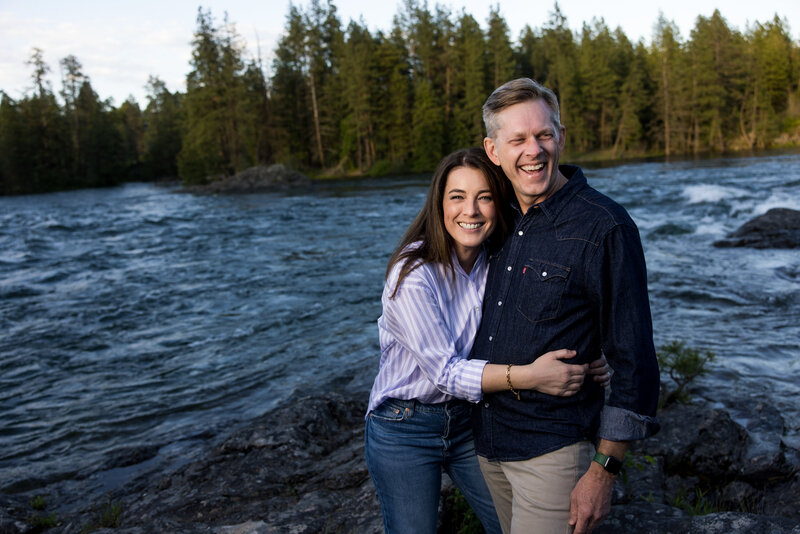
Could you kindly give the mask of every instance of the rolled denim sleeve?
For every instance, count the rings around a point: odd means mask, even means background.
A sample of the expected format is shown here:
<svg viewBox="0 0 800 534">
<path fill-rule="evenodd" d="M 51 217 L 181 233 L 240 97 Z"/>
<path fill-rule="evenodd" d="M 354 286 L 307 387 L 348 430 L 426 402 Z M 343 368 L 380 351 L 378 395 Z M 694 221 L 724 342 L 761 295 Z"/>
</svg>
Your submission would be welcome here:
<svg viewBox="0 0 800 534">
<path fill-rule="evenodd" d="M 607 235 L 599 253 L 602 266 L 598 271 L 603 279 L 595 281 L 600 289 L 602 349 L 614 373 L 611 382 L 611 393 L 602 411 L 598 437 L 613 441 L 626 441 L 643 439 L 657 432 L 660 426 L 656 417 L 660 383 L 657 359 L 653 342 L 652 322 L 649 302 L 645 261 L 638 230 L 632 222 L 614 227 Z"/>
<path fill-rule="evenodd" d="M 629 441 L 647 438 L 660 430 L 660 424 L 656 417 L 645 416 L 622 408 L 606 405 L 601 413 L 601 418 L 600 429 L 598 433 L 598 438 L 605 439 L 611 441 Z"/>
</svg>

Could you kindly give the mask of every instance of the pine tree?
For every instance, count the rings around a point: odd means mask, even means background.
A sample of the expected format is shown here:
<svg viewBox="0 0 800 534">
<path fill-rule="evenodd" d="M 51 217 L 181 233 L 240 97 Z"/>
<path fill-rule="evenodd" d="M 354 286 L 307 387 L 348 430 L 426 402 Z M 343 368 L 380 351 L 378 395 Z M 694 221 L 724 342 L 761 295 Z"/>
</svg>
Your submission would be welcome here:
<svg viewBox="0 0 800 534">
<path fill-rule="evenodd" d="M 319 0 L 312 0 L 307 13 L 290 5 L 285 33 L 279 42 L 273 67 L 272 91 L 277 131 L 282 147 L 278 149 L 278 158 L 301 167 L 310 166 L 325 167 L 338 152 L 339 123 L 343 117 L 341 97 L 342 92 L 338 61 L 345 42 L 334 4 L 328 0 L 323 6 Z"/>
<path fill-rule="evenodd" d="M 258 165 L 270 163 L 273 157 L 272 124 L 272 107 L 269 95 L 269 86 L 259 59 L 248 62 L 242 75 L 242 97 L 237 109 L 242 150 L 244 157 L 248 165 Z"/>
<path fill-rule="evenodd" d="M 120 166 L 123 171 L 121 178 L 128 179 L 144 180 L 149 178 L 144 172 L 142 161 L 144 154 L 144 124 L 142 111 L 133 97 L 129 97 L 119 108 L 111 110 L 112 120 L 116 125 L 121 142 L 120 152 L 121 156 Z"/>
<path fill-rule="evenodd" d="M 692 152 L 710 149 L 721 151 L 725 150 L 727 141 L 725 132 L 735 131 L 735 124 L 732 120 L 737 116 L 746 73 L 742 71 L 743 55 L 743 44 L 741 35 L 731 30 L 717 9 L 710 18 L 699 16 L 691 33 L 688 45 L 688 52 L 690 56 L 692 77 Z"/>
<path fill-rule="evenodd" d="M 379 34 L 380 43 L 377 50 L 377 82 L 372 91 L 372 97 L 375 114 L 378 158 L 386 161 L 383 167 L 400 169 L 410 161 L 412 150 L 411 114 L 413 97 L 410 72 L 411 68 L 408 52 L 397 20 L 389 37 Z"/>
<path fill-rule="evenodd" d="M 416 82 L 412 123 L 413 121 L 413 152 L 412 169 L 417 172 L 433 171 L 443 154 L 442 141 L 444 136 L 443 127 L 443 109 L 436 97 L 432 81 L 425 79 L 421 79 Z"/>
<path fill-rule="evenodd" d="M 69 125 L 64 119 L 46 77 L 50 69 L 43 59 L 42 49 L 34 48 L 28 63 L 32 68 L 33 94 L 25 97 L 15 106 L 19 114 L 18 131 L 14 133 L 12 153 L 16 154 L 15 170 L 19 173 L 15 180 L 15 192 L 39 192 L 74 187 L 78 185 L 71 171 L 71 149 Z"/>
<path fill-rule="evenodd" d="M 487 62 L 486 44 L 484 34 L 476 20 L 469 14 L 463 13 L 457 23 L 454 46 L 457 53 L 455 62 L 456 68 L 454 85 L 457 104 L 454 111 L 452 141 L 454 147 L 481 146 L 484 130 L 482 119 L 482 106 L 488 94 L 489 88 L 486 80 Z"/>
<path fill-rule="evenodd" d="M 178 160 L 179 175 L 187 183 L 200 183 L 222 176 L 229 176 L 250 165 L 243 152 L 239 135 L 238 112 L 243 93 L 241 48 L 235 29 L 226 17 L 222 28 L 216 28 L 211 13 L 198 9 L 197 28 L 194 38 L 191 64 L 193 69 L 187 77 L 185 131 L 182 148 Z"/>
<path fill-rule="evenodd" d="M 646 142 L 646 134 L 649 122 L 652 120 L 651 105 L 653 98 L 652 82 L 649 76 L 647 67 L 648 53 L 644 44 L 640 41 L 633 50 L 628 63 L 628 70 L 619 92 L 619 99 L 620 117 L 613 147 L 612 157 L 616 157 L 618 153 L 633 150 L 645 151 L 647 149 Z M 621 35 L 617 40 L 621 40 Z"/>
<path fill-rule="evenodd" d="M 0 90 L 0 195 L 20 194 L 25 192 L 25 187 L 22 182 L 20 164 L 21 158 L 19 152 L 21 148 L 18 141 L 20 133 L 23 129 L 17 103 L 4 92 Z"/>
<path fill-rule="evenodd" d="M 616 93 L 621 84 L 617 72 L 613 69 L 612 62 L 615 57 L 617 46 L 604 20 L 593 20 L 593 26 L 584 24 L 579 51 L 579 66 L 581 78 L 590 82 L 585 85 L 582 94 L 584 125 L 588 130 L 585 136 L 581 136 L 585 143 L 581 148 L 585 150 L 595 148 L 603 150 L 609 148 L 613 141 L 613 133 L 616 129 L 618 118 L 618 111 Z"/>
<path fill-rule="evenodd" d="M 793 82 L 792 77 L 792 45 L 783 21 L 776 15 L 771 22 L 757 24 L 749 31 L 748 40 L 747 68 L 751 76 L 740 112 L 740 126 L 742 135 L 749 147 L 766 148 L 780 130 L 780 114 L 788 109 Z"/>
<path fill-rule="evenodd" d="M 443 35 L 440 26 L 425 5 L 421 6 L 414 0 L 405 0 L 405 11 L 401 19 L 408 48 L 411 67 L 410 75 L 413 85 L 412 126 L 412 169 L 419 172 L 430 171 L 434 169 L 442 155 L 446 145 L 445 132 L 446 115 L 444 102 L 450 101 L 445 86 L 447 72 L 441 60 L 444 54 Z"/>
<path fill-rule="evenodd" d="M 307 66 L 306 79 L 309 89 L 310 103 L 314 129 L 314 140 L 316 163 L 321 167 L 325 168 L 330 157 L 337 154 L 337 143 L 339 135 L 339 123 L 342 118 L 342 104 L 340 100 L 342 92 L 341 81 L 338 75 L 340 57 L 344 40 L 341 24 L 337 16 L 335 5 L 329 0 L 323 6 L 319 0 L 311 0 L 306 17 L 305 53 Z"/>
<path fill-rule="evenodd" d="M 373 103 L 370 92 L 376 88 L 376 62 L 377 46 L 367 28 L 351 20 L 347 30 L 347 38 L 344 46 L 340 65 L 347 113 L 341 125 L 341 157 L 343 162 L 348 162 L 348 166 L 363 171 L 370 169 L 376 160 L 376 151 L 374 135 L 374 116 Z"/>
<path fill-rule="evenodd" d="M 657 91 L 656 96 L 658 121 L 661 126 L 660 139 L 666 157 L 682 151 L 689 122 L 684 111 L 686 104 L 690 102 L 689 93 L 685 89 L 684 51 L 677 26 L 661 14 L 657 23 L 651 52 L 653 76 L 657 83 Z"/>
<path fill-rule="evenodd" d="M 548 79 L 549 69 L 549 64 L 547 60 L 547 56 L 543 47 L 543 38 L 540 30 L 535 31 L 526 25 L 521 32 L 517 49 L 515 50 L 516 64 L 515 69 L 516 77 L 527 77 L 541 82 Z"/>
<path fill-rule="evenodd" d="M 487 44 L 488 50 L 489 76 L 492 87 L 495 88 L 512 79 L 514 72 L 514 63 L 513 52 L 510 40 L 508 25 L 499 13 L 499 5 L 494 5 L 490 10 L 488 21 Z"/>
<path fill-rule="evenodd" d="M 177 160 L 181 149 L 182 140 L 181 135 L 182 111 L 180 102 L 181 98 L 179 94 L 170 92 L 163 81 L 158 78 L 150 76 L 147 85 L 147 98 L 148 102 L 143 114 L 147 127 L 144 134 L 143 143 L 143 154 L 142 158 L 145 169 L 144 174 L 151 179 L 178 178 Z"/>
<path fill-rule="evenodd" d="M 588 133 L 581 111 L 583 107 L 582 98 L 582 85 L 579 75 L 577 46 L 572 32 L 568 26 L 566 18 L 561 12 L 557 2 L 550 17 L 544 26 L 542 34 L 541 48 L 544 52 L 547 66 L 547 78 L 538 80 L 556 93 L 559 99 L 562 125 L 566 125 L 568 138 L 567 148 L 575 146 L 582 150 L 589 146 Z"/>
<path fill-rule="evenodd" d="M 276 159 L 298 168 L 311 166 L 315 138 L 310 109 L 307 103 L 310 98 L 306 81 L 307 57 L 305 46 L 306 22 L 302 12 L 297 7 L 290 5 L 284 32 L 278 43 L 272 69 L 272 100 L 275 112 L 273 116 L 276 133 Z"/>
<path fill-rule="evenodd" d="M 100 100 L 87 78 L 81 86 L 75 106 L 75 111 L 78 116 L 78 123 L 82 125 L 78 133 L 79 146 L 81 147 L 80 156 L 77 167 L 77 180 L 81 185 L 91 187 L 103 187 L 121 183 L 125 173 L 123 143 L 119 127 L 114 121 L 109 102 Z"/>
<path fill-rule="evenodd" d="M 83 131 L 87 127 L 81 123 L 81 117 L 77 109 L 77 105 L 81 89 L 88 79 L 82 72 L 82 66 L 75 56 L 70 55 L 60 61 L 62 76 L 62 86 L 61 95 L 64 102 L 64 107 L 63 111 L 70 125 L 70 129 L 72 148 L 71 158 L 72 166 L 70 170 L 73 180 L 86 172 L 87 147 L 82 146 L 81 142 L 85 135 Z"/>
</svg>

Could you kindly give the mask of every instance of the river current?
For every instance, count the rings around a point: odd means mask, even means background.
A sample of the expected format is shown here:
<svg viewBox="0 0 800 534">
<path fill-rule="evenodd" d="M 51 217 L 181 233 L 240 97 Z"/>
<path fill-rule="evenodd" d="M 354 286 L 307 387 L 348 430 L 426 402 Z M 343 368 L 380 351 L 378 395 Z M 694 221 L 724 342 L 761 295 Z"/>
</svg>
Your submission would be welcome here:
<svg viewBox="0 0 800 534">
<path fill-rule="evenodd" d="M 316 183 L 308 189 L 239 196 L 192 196 L 151 184 L 128 184 L 117 188 L 0 198 L 0 491 L 22 491 L 104 469 L 119 452 L 143 448 L 169 455 L 263 413 L 294 395 L 312 395 L 334 390 L 367 394 L 379 361 L 377 326 L 384 269 L 390 252 L 424 200 L 429 175 Z M 773 207 L 800 209 L 800 154 L 695 161 L 639 163 L 585 170 L 590 184 L 626 206 L 639 227 L 644 244 L 657 347 L 674 339 L 717 354 L 701 390 L 715 402 L 742 396 L 774 403 L 786 418 L 786 441 L 800 447 L 800 251 L 715 248 L 711 244 L 753 217 Z"/>
</svg>

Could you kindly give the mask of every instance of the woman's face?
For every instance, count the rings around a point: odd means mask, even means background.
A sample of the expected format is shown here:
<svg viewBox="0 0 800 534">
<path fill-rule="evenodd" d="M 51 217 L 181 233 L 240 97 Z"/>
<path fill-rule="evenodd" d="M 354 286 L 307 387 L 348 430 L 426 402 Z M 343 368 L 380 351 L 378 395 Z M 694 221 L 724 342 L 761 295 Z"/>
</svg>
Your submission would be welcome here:
<svg viewBox="0 0 800 534">
<path fill-rule="evenodd" d="M 487 179 L 481 171 L 467 167 L 457 167 L 448 174 L 445 186 L 443 202 L 444 225 L 454 242 L 457 256 L 461 262 L 476 258 L 482 243 L 491 235 L 497 222 L 496 206 Z"/>
</svg>

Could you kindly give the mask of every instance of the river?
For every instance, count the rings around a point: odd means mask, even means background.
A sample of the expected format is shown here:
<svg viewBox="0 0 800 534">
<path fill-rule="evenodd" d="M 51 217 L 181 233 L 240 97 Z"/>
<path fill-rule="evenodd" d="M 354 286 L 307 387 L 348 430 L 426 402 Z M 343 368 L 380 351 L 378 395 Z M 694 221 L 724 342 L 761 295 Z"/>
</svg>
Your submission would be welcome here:
<svg viewBox="0 0 800 534">
<path fill-rule="evenodd" d="M 180 451 L 267 411 L 289 397 L 337 390 L 366 393 L 379 362 L 377 330 L 383 274 L 389 253 L 424 200 L 429 175 L 323 182 L 306 189 L 240 196 L 196 196 L 176 193 L 171 187 L 134 183 L 115 188 L 0 198 L 0 491 L 29 490 L 103 469 L 118 452 L 140 447 L 180 458 Z M 674 339 L 717 354 L 701 390 L 717 402 L 741 395 L 776 403 L 787 421 L 785 440 L 800 448 L 800 381 L 800 251 L 713 248 L 713 242 L 770 207 L 800 208 L 800 154 L 692 161 L 635 163 L 586 170 L 590 184 L 625 205 L 640 228 L 645 250 L 657 347 Z"/>
</svg>

